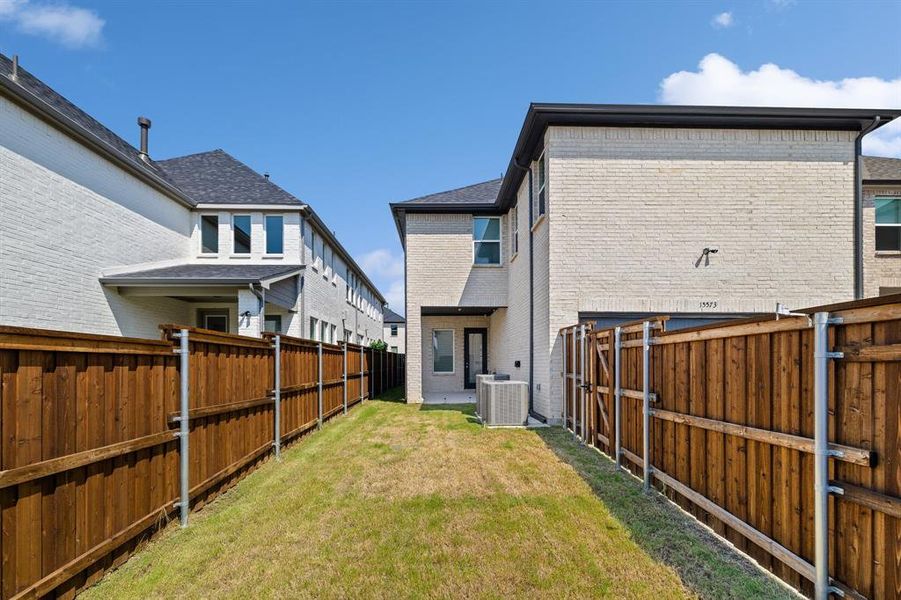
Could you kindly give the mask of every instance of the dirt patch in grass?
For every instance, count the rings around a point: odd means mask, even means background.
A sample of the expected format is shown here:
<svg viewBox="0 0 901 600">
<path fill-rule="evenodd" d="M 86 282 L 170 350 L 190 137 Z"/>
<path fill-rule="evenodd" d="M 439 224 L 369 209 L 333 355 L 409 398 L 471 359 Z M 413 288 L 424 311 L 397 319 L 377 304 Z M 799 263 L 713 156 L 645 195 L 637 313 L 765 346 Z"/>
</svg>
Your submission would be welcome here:
<svg viewBox="0 0 901 600">
<path fill-rule="evenodd" d="M 731 587 L 727 580 L 708 588 L 692 583 L 686 588 L 665 554 L 648 541 L 650 535 L 595 491 L 594 464 L 582 456 L 589 450 L 568 446 L 563 433 L 486 429 L 475 423 L 468 406 L 423 407 L 388 401 L 370 401 L 285 451 L 281 463 L 270 461 L 193 517 L 189 529 L 172 528 L 85 594 L 85 598 L 251 597 L 258 598 L 487 598 L 538 597 L 683 598 Z M 710 579 L 727 575 L 715 568 Z"/>
</svg>

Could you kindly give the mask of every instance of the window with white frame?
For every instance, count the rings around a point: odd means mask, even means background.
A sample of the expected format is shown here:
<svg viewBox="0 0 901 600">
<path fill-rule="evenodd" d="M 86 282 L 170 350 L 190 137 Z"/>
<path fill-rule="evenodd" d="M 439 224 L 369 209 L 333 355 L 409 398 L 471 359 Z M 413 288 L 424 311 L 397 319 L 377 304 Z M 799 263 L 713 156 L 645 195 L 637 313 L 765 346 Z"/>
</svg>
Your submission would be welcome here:
<svg viewBox="0 0 901 600">
<path fill-rule="evenodd" d="M 282 215 L 266 215 L 264 219 L 264 226 L 266 246 L 266 255 L 279 255 L 283 254 L 284 248 L 284 220 Z"/>
<path fill-rule="evenodd" d="M 201 254 L 218 254 L 219 249 L 218 228 L 218 215 L 201 215 L 200 219 L 201 247 Z"/>
<path fill-rule="evenodd" d="M 512 208 L 509 214 L 511 237 L 511 256 L 515 256 L 518 252 L 518 205 Z"/>
<path fill-rule="evenodd" d="M 333 252 L 331 246 L 325 244 L 323 255 L 323 276 L 325 279 L 329 279 L 331 275 L 332 268 Z"/>
<path fill-rule="evenodd" d="M 396 324 L 391 324 L 390 327 L 390 335 L 395 338 L 398 334 L 398 325 Z"/>
<path fill-rule="evenodd" d="M 309 327 L 309 340 L 318 340 L 318 320 L 311 317 Z"/>
<path fill-rule="evenodd" d="M 433 369 L 433 373 L 437 373 L 450 374 L 454 373 L 454 330 L 441 330 L 437 329 L 432 331 Z"/>
<path fill-rule="evenodd" d="M 473 263 L 477 265 L 499 265 L 501 261 L 501 226 L 499 217 L 473 217 Z"/>
<path fill-rule="evenodd" d="M 538 189 L 536 196 L 536 202 L 534 218 L 536 220 L 545 214 L 547 202 L 547 168 L 545 156 L 543 152 L 538 161 L 537 169 Z"/>
<path fill-rule="evenodd" d="M 337 326 L 335 325 L 331 325 L 330 328 L 329 342 L 334 344 L 338 341 L 336 337 L 337 335 Z"/>
<path fill-rule="evenodd" d="M 322 268 L 324 251 L 324 241 L 322 236 L 312 231 L 313 249 L 313 269 L 318 271 Z"/>
<path fill-rule="evenodd" d="M 233 254 L 251 254 L 251 219 L 250 215 L 233 215 Z"/>
<path fill-rule="evenodd" d="M 348 267 L 346 282 L 346 302 L 353 304 L 353 291 L 355 283 L 355 276 Z"/>
<path fill-rule="evenodd" d="M 876 226 L 875 239 L 876 251 L 901 251 L 901 197 L 876 197 L 874 201 L 876 214 L 875 219 Z"/>
</svg>

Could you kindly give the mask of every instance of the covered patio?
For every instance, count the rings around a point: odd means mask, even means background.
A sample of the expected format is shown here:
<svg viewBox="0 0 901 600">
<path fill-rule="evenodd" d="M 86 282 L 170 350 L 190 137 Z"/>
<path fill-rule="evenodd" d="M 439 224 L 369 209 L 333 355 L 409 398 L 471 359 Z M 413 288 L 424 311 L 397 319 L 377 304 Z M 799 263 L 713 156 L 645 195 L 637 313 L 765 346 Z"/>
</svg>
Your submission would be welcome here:
<svg viewBox="0 0 901 600">
<path fill-rule="evenodd" d="M 189 303 L 193 322 L 198 327 L 229 333 L 259 337 L 264 330 L 298 336 L 302 333 L 300 310 L 303 266 L 279 264 L 272 265 L 198 264 L 189 263 L 128 271 L 106 275 L 100 278 L 101 284 L 122 296 L 134 299 L 170 298 Z"/>
</svg>

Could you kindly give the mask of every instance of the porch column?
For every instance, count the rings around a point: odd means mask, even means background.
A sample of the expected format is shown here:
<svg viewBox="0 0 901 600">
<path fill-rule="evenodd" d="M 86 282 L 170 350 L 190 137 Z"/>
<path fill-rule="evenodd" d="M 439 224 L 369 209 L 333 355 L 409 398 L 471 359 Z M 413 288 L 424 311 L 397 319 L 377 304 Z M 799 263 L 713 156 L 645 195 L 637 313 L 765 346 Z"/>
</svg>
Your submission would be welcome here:
<svg viewBox="0 0 901 600">
<path fill-rule="evenodd" d="M 251 337 L 260 337 L 263 330 L 263 325 L 264 315 L 261 309 L 261 304 L 258 298 L 248 289 L 238 289 L 238 334 Z"/>
</svg>

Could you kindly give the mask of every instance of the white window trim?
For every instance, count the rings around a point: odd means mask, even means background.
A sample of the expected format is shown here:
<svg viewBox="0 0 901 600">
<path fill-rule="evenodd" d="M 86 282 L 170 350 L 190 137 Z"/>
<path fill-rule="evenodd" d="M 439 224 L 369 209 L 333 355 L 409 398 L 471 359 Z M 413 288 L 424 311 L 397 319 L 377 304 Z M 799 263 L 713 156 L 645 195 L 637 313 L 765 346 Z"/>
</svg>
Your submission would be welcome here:
<svg viewBox="0 0 901 600">
<path fill-rule="evenodd" d="M 432 362 L 431 369 L 433 375 L 444 376 L 455 375 L 456 360 L 455 351 L 456 347 L 455 334 L 455 329 L 432 329 Z M 452 336 L 452 351 L 451 355 L 452 361 L 452 371 L 435 371 L 435 358 L 434 354 L 435 342 L 435 334 L 439 332 L 450 332 Z"/>
<path fill-rule="evenodd" d="M 200 213 L 198 219 L 198 256 L 203 257 L 215 257 L 219 255 L 221 248 L 219 230 L 220 224 L 219 213 Z M 203 217 L 215 217 L 216 221 L 217 248 L 217 252 L 204 252 L 203 245 Z"/>
<path fill-rule="evenodd" d="M 518 203 L 512 207 L 508 217 L 510 219 L 511 237 L 510 241 L 511 245 L 511 254 L 510 261 L 512 262 L 518 255 L 519 250 L 518 247 L 519 236 L 518 219 Z"/>
<path fill-rule="evenodd" d="M 489 216 L 473 215 L 473 230 L 474 228 L 475 219 L 493 219 L 498 220 L 498 240 L 476 240 L 471 231 L 471 248 L 472 254 L 471 258 L 472 266 L 481 268 L 486 267 L 490 268 L 503 266 L 504 257 L 503 246 L 503 219 L 499 216 Z M 499 249 L 499 259 L 497 263 L 481 263 L 477 264 L 475 261 L 475 251 L 476 243 L 484 243 L 482 242 L 493 243 L 498 243 Z"/>
<path fill-rule="evenodd" d="M 231 256 L 238 258 L 248 258 L 252 256 L 253 250 L 253 219 L 251 214 L 247 213 L 236 213 L 231 215 Z M 246 253 L 239 253 L 235 252 L 235 219 L 238 217 L 248 217 L 250 220 L 250 251 Z"/>
<path fill-rule="evenodd" d="M 538 184 L 534 199 L 534 223 L 533 228 L 547 214 L 548 208 L 548 197 L 547 190 L 549 178 L 549 169 L 545 150 L 543 151 L 536 162 L 536 169 L 538 172 Z M 545 195 L 544 212 L 538 212 L 541 205 L 540 198 L 542 191 L 545 191 Z M 543 162 L 544 166 L 543 173 L 541 167 Z"/>
<path fill-rule="evenodd" d="M 901 253 L 901 249 L 892 249 L 888 250 L 875 248 L 875 244 L 876 230 L 882 227 L 889 228 L 893 227 L 897 228 L 901 228 L 901 222 L 897 223 L 874 223 L 875 226 L 874 231 L 874 249 L 877 254 L 886 255 L 895 255 Z M 892 200 L 901 202 L 901 196 L 890 195 L 880 196 L 874 196 L 874 205 L 877 200 Z"/>
<path fill-rule="evenodd" d="M 282 214 L 263 214 L 263 242 L 264 256 L 270 258 L 284 258 L 285 233 L 285 216 Z M 268 253 L 268 217 L 281 217 L 282 229 L 282 253 Z"/>
</svg>

